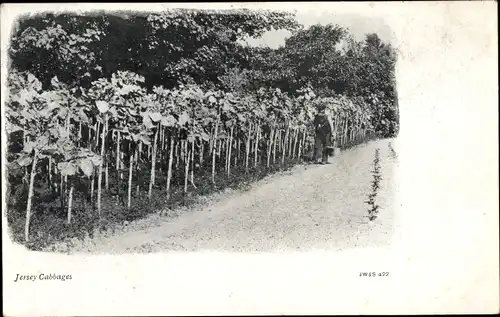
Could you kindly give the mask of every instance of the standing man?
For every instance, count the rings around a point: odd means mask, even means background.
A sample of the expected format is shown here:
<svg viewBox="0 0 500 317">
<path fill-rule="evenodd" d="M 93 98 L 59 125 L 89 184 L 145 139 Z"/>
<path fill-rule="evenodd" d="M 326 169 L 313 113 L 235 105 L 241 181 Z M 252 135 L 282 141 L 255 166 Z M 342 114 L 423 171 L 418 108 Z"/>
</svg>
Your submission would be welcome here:
<svg viewBox="0 0 500 317">
<path fill-rule="evenodd" d="M 332 120 L 330 116 L 326 111 L 326 105 L 319 105 L 317 109 L 318 109 L 318 113 L 315 117 L 314 121 L 315 131 L 315 149 L 313 157 L 313 162 L 321 164 L 328 164 L 328 149 L 332 144 L 332 136 L 334 132 L 334 128 Z M 321 156 L 321 162 L 318 160 Z"/>
</svg>

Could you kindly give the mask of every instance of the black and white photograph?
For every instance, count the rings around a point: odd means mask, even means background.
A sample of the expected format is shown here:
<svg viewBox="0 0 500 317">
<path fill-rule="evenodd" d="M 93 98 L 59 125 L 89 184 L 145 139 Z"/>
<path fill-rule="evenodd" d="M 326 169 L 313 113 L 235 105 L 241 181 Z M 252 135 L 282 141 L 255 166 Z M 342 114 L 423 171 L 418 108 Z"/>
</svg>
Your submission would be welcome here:
<svg viewBox="0 0 500 317">
<path fill-rule="evenodd" d="M 393 206 L 393 167 L 398 160 L 394 142 L 400 127 L 395 76 L 396 50 L 391 44 L 390 30 L 376 21 L 351 32 L 347 27 L 332 23 L 304 26 L 293 13 L 264 10 L 212 10 L 176 9 L 158 13 L 138 12 L 40 14 L 22 17 L 13 31 L 9 51 L 11 61 L 8 79 L 9 96 L 6 106 L 6 127 L 8 135 L 8 173 L 7 214 L 13 240 L 35 250 L 70 252 L 158 252 L 172 250 L 195 251 L 205 249 L 250 252 L 349 248 L 389 242 L 391 238 Z M 276 31 L 267 42 L 261 38 L 266 30 Z"/>
<path fill-rule="evenodd" d="M 326 297 L 353 294 L 358 287 L 395 291 L 402 283 L 406 262 L 420 260 L 402 245 L 411 238 L 411 245 L 424 244 L 426 252 L 444 242 L 432 242 L 429 234 L 441 223 L 442 235 L 449 239 L 467 222 L 471 229 L 461 234 L 475 237 L 469 243 L 445 244 L 448 251 L 458 245 L 471 249 L 472 242 L 495 238 L 495 228 L 480 226 L 495 221 L 495 181 L 482 175 L 492 175 L 494 147 L 483 153 L 479 137 L 456 135 L 454 164 L 445 141 L 436 153 L 434 145 L 425 145 L 451 135 L 450 128 L 484 134 L 475 127 L 496 128 L 490 82 L 479 86 L 478 111 L 469 116 L 470 110 L 460 106 L 468 91 L 455 84 L 455 112 L 448 103 L 440 104 L 447 89 L 438 97 L 428 94 L 430 82 L 445 85 L 452 82 L 431 73 L 441 66 L 447 77 L 465 69 L 460 60 L 483 48 L 483 63 L 497 59 L 496 46 L 484 46 L 496 36 L 492 28 L 481 33 L 476 26 L 454 29 L 459 21 L 443 7 L 426 18 L 443 28 L 423 26 L 430 34 L 427 48 L 423 37 L 410 38 L 409 27 L 420 27 L 407 21 L 414 5 L 416 15 L 432 12 L 432 5 L 401 4 L 393 6 L 406 15 L 405 23 L 397 13 L 389 14 L 390 3 L 323 3 L 323 10 L 306 4 L 236 3 L 194 5 L 117 4 L 92 8 L 91 5 L 54 5 L 31 10 L 30 5 L 2 4 L 2 240 L 32 260 L 2 257 L 10 262 L 8 275 L 12 315 L 150 315 L 357 313 L 346 299 L 337 308 L 328 307 Z M 196 285 L 215 298 L 217 291 L 196 280 L 197 275 L 209 278 L 210 283 L 229 286 L 222 276 L 225 271 L 236 276 L 237 265 L 214 266 L 216 255 L 262 260 L 246 267 L 244 281 L 273 275 L 304 282 L 310 272 L 319 284 L 319 270 L 340 286 L 334 294 L 320 293 L 321 304 L 303 302 L 303 309 L 293 310 L 283 292 L 274 302 L 270 296 L 261 307 L 243 289 L 250 284 L 231 284 L 233 289 L 222 296 L 232 303 L 203 310 L 207 298 L 196 309 L 180 274 L 186 274 L 186 283 Z M 427 308 L 424 301 L 420 307 L 402 295 L 396 310 L 365 296 L 351 300 L 359 314 L 499 310 L 490 278 L 498 259 L 484 257 L 489 273 L 483 302 L 453 307 L 471 282 L 443 287 L 457 291 L 443 302 L 435 295 Z M 71 307 L 64 297 L 58 309 L 35 303 L 26 310 L 14 305 L 14 298 L 31 286 L 26 299 L 53 289 L 75 288 L 94 279 L 82 274 L 87 269 L 99 275 L 98 292 L 121 307 L 114 310 L 102 299 L 94 303 L 78 290 L 75 294 L 93 308 Z M 139 307 L 162 293 L 159 282 L 147 288 L 155 274 L 173 296 L 142 311 Z M 467 187 L 480 180 L 484 199 L 464 197 Z M 484 164 L 470 163 L 471 170 L 458 170 L 457 165 L 474 151 Z M 447 64 L 444 55 L 429 54 L 434 38 L 440 38 L 439 48 L 459 62 Z M 342 254 L 369 254 L 362 261 L 331 260 L 330 255 L 342 259 Z M 119 262 L 134 268 L 118 283 Z M 477 208 L 475 218 L 464 222 L 465 208 Z M 187 271 L 168 269 L 176 256 Z M 455 193 L 438 194 L 446 180 Z M 321 254 L 330 260 L 315 262 L 307 254 Z M 441 63 L 425 61 L 418 54 L 442 59 Z M 490 253 L 498 239 L 481 245 Z M 466 29 L 470 44 L 455 35 Z M 110 259 L 102 269 L 91 260 Z M 414 109 L 418 115 L 404 117 L 404 109 Z M 497 5 L 477 5 L 481 13 Z M 409 216 L 420 219 L 407 230 Z M 496 17 L 488 15 L 488 26 L 496 24 Z M 283 286 L 266 280 L 279 293 Z M 411 189 L 424 184 L 426 193 Z M 472 21 L 464 9 L 456 11 Z M 493 72 L 482 77 L 497 80 Z M 134 299 L 144 302 L 125 307 Z M 57 259 L 61 263 L 50 265 L 48 259 Z M 161 270 L 160 260 L 170 263 Z"/>
</svg>

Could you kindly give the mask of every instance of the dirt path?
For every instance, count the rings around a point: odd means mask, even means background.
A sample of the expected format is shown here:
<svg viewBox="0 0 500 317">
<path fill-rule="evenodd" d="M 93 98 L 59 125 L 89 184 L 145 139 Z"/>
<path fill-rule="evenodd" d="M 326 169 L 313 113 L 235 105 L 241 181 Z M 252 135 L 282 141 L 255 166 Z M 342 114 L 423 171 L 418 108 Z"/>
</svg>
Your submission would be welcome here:
<svg viewBox="0 0 500 317">
<path fill-rule="evenodd" d="M 230 193 L 200 207 L 183 213 L 174 219 L 155 217 L 142 221 L 140 226 L 132 224 L 127 232 L 105 237 L 94 238 L 83 245 L 73 247 L 72 252 L 89 252 L 106 253 L 209 250 L 246 252 L 299 251 L 318 249 L 338 250 L 360 246 L 364 247 L 381 245 L 389 242 L 393 228 L 393 177 L 396 161 L 392 156 L 388 146 L 391 140 L 379 140 L 353 148 L 330 160 L 331 164 L 298 166 L 286 174 L 272 176 L 253 185 L 249 191 Z M 374 154 L 376 148 L 380 148 L 381 186 L 376 201 L 381 206 L 379 218 L 370 224 L 366 218 L 368 207 L 365 202 L 371 186 Z"/>
</svg>

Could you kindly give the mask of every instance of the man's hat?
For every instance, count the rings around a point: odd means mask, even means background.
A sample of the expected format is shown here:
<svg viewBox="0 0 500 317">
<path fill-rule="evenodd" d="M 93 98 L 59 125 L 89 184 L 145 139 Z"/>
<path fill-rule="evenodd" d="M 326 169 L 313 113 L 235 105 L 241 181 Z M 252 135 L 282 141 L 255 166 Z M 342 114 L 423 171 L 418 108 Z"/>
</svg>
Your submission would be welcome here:
<svg viewBox="0 0 500 317">
<path fill-rule="evenodd" d="M 317 108 L 318 111 L 321 111 L 326 109 L 326 105 L 321 103 L 319 104 L 318 104 L 316 108 Z"/>
</svg>

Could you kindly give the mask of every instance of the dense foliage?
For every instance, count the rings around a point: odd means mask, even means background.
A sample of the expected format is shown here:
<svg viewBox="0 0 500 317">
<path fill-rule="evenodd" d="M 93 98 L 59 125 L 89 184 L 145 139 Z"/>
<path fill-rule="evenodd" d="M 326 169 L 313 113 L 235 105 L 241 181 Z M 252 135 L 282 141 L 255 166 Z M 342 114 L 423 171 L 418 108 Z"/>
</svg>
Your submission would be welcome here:
<svg viewBox="0 0 500 317">
<path fill-rule="evenodd" d="M 167 12 L 136 15 L 117 13 L 44 15 L 20 20 L 12 36 L 10 50 L 9 97 L 6 109 L 6 126 L 9 137 L 8 172 L 9 182 L 9 220 L 15 229 L 21 218 L 24 223 L 24 239 L 29 242 L 32 213 L 39 223 L 64 217 L 66 224 L 106 218 L 112 196 L 117 198 L 119 210 L 131 210 L 145 195 L 149 201 L 157 194 L 169 202 L 177 191 L 185 197 L 192 192 L 202 192 L 205 186 L 224 187 L 224 180 L 271 170 L 301 161 L 312 149 L 312 121 L 318 104 L 324 104 L 333 115 L 337 144 L 342 147 L 361 142 L 375 135 L 386 137 L 395 135 L 399 129 L 394 75 L 395 52 L 374 34 L 367 35 L 365 42 L 357 42 L 342 27 L 316 25 L 304 30 L 289 13 L 265 11 L 234 11 L 223 13 L 207 11 L 172 10 Z M 248 36 L 257 37 L 272 29 L 288 29 L 293 34 L 280 49 L 248 47 L 240 41 Z"/>
</svg>

